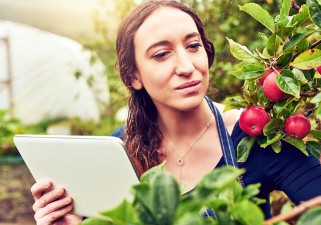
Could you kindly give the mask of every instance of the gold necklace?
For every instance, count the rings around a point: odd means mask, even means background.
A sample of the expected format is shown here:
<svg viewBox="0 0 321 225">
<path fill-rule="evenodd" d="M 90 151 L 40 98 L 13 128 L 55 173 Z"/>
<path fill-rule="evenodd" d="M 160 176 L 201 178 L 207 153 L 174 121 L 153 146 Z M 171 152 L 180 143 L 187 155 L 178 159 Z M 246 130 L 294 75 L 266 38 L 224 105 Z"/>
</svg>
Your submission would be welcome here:
<svg viewBox="0 0 321 225">
<path fill-rule="evenodd" d="M 184 159 L 183 159 L 192 148 L 196 142 L 200 139 L 207 129 L 212 125 L 212 120 L 213 122 L 214 117 L 211 117 L 210 121 L 207 123 L 205 127 L 197 137 L 191 144 L 184 153 L 180 156 L 179 156 L 172 150 L 172 152 L 176 155 L 177 159 L 176 162 L 177 164 L 180 168 L 180 178 L 179 182 L 181 183 L 182 179 L 182 168 L 184 164 Z M 174 146 L 170 143 L 169 143 L 167 138 L 163 132 L 162 131 L 164 139 L 164 140 L 167 144 L 171 146 L 171 148 L 174 149 Z"/>
</svg>

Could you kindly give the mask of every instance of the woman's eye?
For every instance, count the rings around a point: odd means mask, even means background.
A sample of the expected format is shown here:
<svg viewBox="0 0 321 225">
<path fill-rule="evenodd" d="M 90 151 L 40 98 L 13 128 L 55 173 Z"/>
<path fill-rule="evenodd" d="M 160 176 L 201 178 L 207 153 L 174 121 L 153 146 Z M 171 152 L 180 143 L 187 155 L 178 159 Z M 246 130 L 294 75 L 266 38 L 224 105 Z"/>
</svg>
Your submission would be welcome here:
<svg viewBox="0 0 321 225">
<path fill-rule="evenodd" d="M 158 53 L 153 55 L 152 57 L 155 59 L 160 60 L 162 59 L 167 55 L 170 53 L 167 51 L 162 51 L 164 52 L 160 52 Z"/>
<path fill-rule="evenodd" d="M 191 51 L 196 51 L 200 48 L 198 47 L 202 47 L 203 46 L 199 43 L 193 43 L 187 46 L 189 47 L 186 48 L 193 50 Z"/>
</svg>

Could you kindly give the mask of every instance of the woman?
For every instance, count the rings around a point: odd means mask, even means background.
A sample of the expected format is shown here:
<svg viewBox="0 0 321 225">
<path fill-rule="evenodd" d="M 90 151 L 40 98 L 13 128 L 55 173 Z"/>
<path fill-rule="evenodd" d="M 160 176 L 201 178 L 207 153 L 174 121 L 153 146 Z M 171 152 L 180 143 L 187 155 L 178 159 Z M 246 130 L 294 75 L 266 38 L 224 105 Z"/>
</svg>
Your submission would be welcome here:
<svg viewBox="0 0 321 225">
<path fill-rule="evenodd" d="M 165 166 L 185 188 L 185 192 L 191 191 L 205 174 L 211 172 L 214 168 L 225 164 L 245 168 L 246 172 L 239 182 L 245 185 L 261 182 L 262 186 L 259 197 L 268 199 L 270 192 L 275 189 L 283 190 L 296 203 L 321 194 L 321 189 L 318 188 L 321 183 L 321 169 L 319 161 L 312 157 L 307 157 L 284 142 L 282 151 L 277 156 L 272 149 L 261 149 L 255 144 L 246 162 L 237 164 L 234 148 L 245 135 L 240 129 L 237 122 L 239 114 L 238 110 L 230 111 L 223 113 L 223 106 L 212 102 L 205 96 L 209 85 L 209 68 L 212 64 L 214 59 L 214 48 L 211 42 L 206 37 L 203 26 L 197 15 L 189 8 L 175 1 L 149 1 L 140 5 L 125 18 L 119 29 L 116 45 L 117 53 L 117 64 L 123 81 L 130 91 L 129 108 L 129 115 L 126 127 L 119 128 L 112 135 L 124 138 L 128 150 L 141 174 L 150 168 L 165 161 Z M 63 189 L 51 189 L 52 183 L 48 181 L 35 184 L 32 188 L 32 193 L 35 199 L 34 208 L 37 225 L 56 224 L 70 225 L 78 223 L 82 218 L 78 216 L 68 214 L 72 209 L 72 199 L 66 196 Z M 269 207 L 268 203 L 261 206 L 265 213 L 269 217 Z"/>
</svg>

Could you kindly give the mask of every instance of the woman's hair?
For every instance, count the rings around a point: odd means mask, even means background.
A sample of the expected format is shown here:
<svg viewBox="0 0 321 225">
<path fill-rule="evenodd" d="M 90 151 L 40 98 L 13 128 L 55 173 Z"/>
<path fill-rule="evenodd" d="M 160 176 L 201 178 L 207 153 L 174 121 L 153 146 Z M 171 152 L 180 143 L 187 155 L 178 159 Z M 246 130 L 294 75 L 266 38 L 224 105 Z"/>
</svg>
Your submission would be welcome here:
<svg viewBox="0 0 321 225">
<path fill-rule="evenodd" d="M 207 39 L 203 25 L 197 14 L 191 9 L 179 2 L 172 0 L 151 0 L 139 5 L 126 16 L 120 26 L 117 35 L 116 44 L 117 60 L 116 64 L 120 74 L 121 78 L 125 85 L 129 90 L 130 94 L 128 106 L 129 108 L 127 124 L 125 131 L 125 144 L 140 174 L 153 167 L 160 164 L 159 154 L 158 150 L 161 144 L 162 136 L 157 123 L 157 110 L 152 100 L 144 88 L 137 90 L 132 87 L 132 82 L 136 77 L 137 71 L 134 48 L 134 37 L 138 29 L 152 12 L 161 7 L 171 7 L 176 8 L 186 13 L 191 16 L 195 23 L 202 40 L 205 49 L 207 54 L 209 68 L 214 60 L 214 47 L 211 41 Z"/>
</svg>

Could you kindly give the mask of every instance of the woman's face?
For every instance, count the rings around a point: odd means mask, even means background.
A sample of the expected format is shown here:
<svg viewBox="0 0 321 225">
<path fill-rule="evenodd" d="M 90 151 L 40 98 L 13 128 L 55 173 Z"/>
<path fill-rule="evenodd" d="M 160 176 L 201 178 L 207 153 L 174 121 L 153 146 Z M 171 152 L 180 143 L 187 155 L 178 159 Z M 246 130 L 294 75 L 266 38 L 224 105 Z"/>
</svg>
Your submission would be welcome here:
<svg viewBox="0 0 321 225">
<path fill-rule="evenodd" d="M 133 87 L 138 90 L 144 87 L 152 99 L 158 110 L 168 110 L 190 111 L 200 106 L 208 87 L 209 78 L 208 73 L 208 61 L 206 52 L 194 21 L 189 15 L 182 11 L 175 8 L 167 7 L 163 7 L 154 11 L 144 22 L 140 27 L 134 37 L 134 45 L 137 71 L 136 78 L 132 83 Z"/>
</svg>

